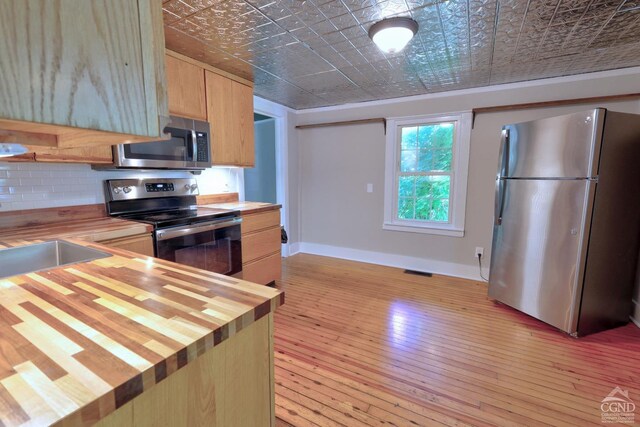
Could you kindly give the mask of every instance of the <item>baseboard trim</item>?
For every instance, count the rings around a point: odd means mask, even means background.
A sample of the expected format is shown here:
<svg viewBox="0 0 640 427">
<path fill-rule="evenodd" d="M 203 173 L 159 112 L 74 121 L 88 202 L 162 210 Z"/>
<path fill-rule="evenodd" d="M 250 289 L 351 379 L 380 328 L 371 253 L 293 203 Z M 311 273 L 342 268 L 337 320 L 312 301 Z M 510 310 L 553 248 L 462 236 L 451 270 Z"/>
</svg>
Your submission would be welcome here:
<svg viewBox="0 0 640 427">
<path fill-rule="evenodd" d="M 483 281 L 479 274 L 478 266 L 453 263 L 443 261 L 384 253 L 327 245 L 313 243 L 301 242 L 297 248 L 299 252 L 351 260 L 413 270 L 468 279 L 479 281 Z M 488 267 L 483 267 L 483 275 L 488 278 Z M 293 246 L 291 250 L 293 255 Z"/>
<path fill-rule="evenodd" d="M 630 317 L 631 321 L 637 326 L 640 328 L 640 302 L 635 300 L 633 300 L 634 305 L 634 309 L 633 313 Z"/>
<path fill-rule="evenodd" d="M 288 255 L 291 256 L 296 255 L 294 254 L 300 253 L 300 243 L 298 242 L 294 243 L 291 243 L 288 245 L 289 247 Z"/>
</svg>

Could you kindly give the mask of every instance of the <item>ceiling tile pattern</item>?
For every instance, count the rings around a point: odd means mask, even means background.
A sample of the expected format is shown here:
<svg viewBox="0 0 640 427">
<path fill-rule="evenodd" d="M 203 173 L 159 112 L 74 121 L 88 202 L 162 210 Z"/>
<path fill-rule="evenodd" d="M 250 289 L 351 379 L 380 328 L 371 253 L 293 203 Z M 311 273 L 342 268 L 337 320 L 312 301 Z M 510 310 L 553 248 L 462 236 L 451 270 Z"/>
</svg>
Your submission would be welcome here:
<svg viewBox="0 0 640 427">
<path fill-rule="evenodd" d="M 436 1 L 406 0 L 168 0 L 163 3 L 166 39 L 168 48 L 253 81 L 256 95 L 296 109 L 300 109 L 398 97 L 621 68 L 640 65 L 640 0 L 458 0 Z M 418 33 L 403 52 L 391 55 L 381 53 L 367 35 L 368 28 L 376 21 L 393 16 L 410 16 L 420 24 Z"/>
</svg>

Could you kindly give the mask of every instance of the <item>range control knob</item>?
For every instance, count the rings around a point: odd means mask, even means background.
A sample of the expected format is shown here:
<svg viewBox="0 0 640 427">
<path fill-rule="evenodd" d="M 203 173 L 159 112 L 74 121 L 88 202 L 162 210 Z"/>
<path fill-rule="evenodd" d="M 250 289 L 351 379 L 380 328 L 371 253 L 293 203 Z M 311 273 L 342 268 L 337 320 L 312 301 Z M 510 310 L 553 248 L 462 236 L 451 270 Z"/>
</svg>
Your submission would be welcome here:
<svg viewBox="0 0 640 427">
<path fill-rule="evenodd" d="M 119 187 L 113 187 L 112 190 L 114 194 L 119 194 L 121 190 L 121 188 Z"/>
<path fill-rule="evenodd" d="M 191 188 L 192 187 L 188 184 L 185 184 L 184 186 L 185 190 L 189 191 Z"/>
<path fill-rule="evenodd" d="M 190 187 L 191 191 L 193 191 L 197 190 L 198 186 L 197 188 L 197 184 L 194 183 L 193 185 L 192 183 Z"/>
<path fill-rule="evenodd" d="M 123 193 L 130 193 L 132 190 L 130 186 L 126 186 L 121 189 L 125 192 Z"/>
</svg>

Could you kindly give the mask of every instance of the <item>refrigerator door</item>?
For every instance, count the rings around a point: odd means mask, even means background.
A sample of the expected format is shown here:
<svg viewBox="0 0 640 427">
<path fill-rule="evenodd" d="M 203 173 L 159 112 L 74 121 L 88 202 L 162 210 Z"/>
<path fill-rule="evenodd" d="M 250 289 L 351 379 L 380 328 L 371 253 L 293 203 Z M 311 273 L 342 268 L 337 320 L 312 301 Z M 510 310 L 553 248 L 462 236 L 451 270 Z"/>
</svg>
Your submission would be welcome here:
<svg viewBox="0 0 640 427">
<path fill-rule="evenodd" d="M 510 157 L 505 162 L 509 165 L 504 177 L 529 178 L 580 178 L 596 176 L 605 113 L 606 109 L 596 109 L 583 112 L 533 121 L 507 125 L 502 129 L 508 131 L 508 138 L 503 152 Z M 502 165 L 504 159 L 500 159 Z"/>
<path fill-rule="evenodd" d="M 489 284 L 489 296 L 567 332 L 574 333 L 576 328 L 583 276 L 592 202 L 596 186 L 595 182 L 587 180 L 518 180 L 506 179 L 504 188 L 501 224 L 494 224 L 493 243 Z"/>
</svg>

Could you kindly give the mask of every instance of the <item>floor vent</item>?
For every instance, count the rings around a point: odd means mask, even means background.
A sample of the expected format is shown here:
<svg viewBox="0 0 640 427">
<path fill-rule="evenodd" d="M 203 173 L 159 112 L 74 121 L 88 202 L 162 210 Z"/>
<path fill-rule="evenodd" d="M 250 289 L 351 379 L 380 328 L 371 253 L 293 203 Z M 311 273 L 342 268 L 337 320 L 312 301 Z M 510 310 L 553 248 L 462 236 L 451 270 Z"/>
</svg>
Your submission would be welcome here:
<svg viewBox="0 0 640 427">
<path fill-rule="evenodd" d="M 417 275 L 421 276 L 432 277 L 432 273 L 428 272 L 424 272 L 413 270 L 404 270 L 404 273 L 407 274 Z"/>
</svg>

